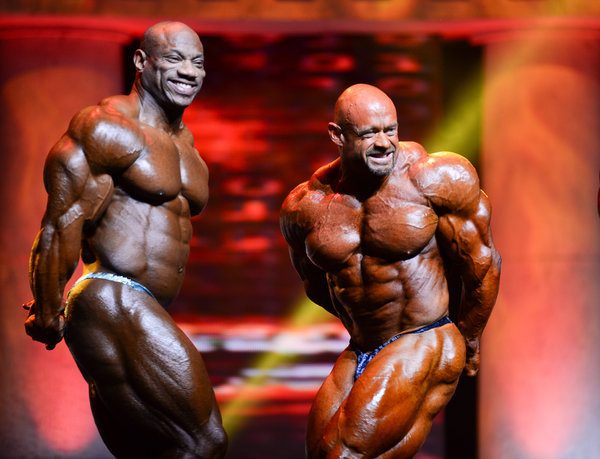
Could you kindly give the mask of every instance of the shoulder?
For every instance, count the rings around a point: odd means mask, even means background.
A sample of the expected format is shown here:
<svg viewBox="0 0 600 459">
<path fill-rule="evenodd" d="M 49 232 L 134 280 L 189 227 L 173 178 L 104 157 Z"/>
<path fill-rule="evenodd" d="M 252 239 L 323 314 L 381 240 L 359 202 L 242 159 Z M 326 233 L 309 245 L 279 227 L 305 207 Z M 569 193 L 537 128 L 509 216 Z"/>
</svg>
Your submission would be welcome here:
<svg viewBox="0 0 600 459">
<path fill-rule="evenodd" d="M 292 230 L 308 230 L 315 216 L 318 214 L 320 206 L 332 192 L 332 184 L 339 171 L 338 159 L 320 168 L 313 174 L 309 180 L 298 185 L 289 194 L 282 205 L 281 214 L 281 226 L 285 236 Z"/>
<path fill-rule="evenodd" d="M 190 166 L 196 171 L 202 174 L 202 176 L 208 179 L 209 172 L 206 163 L 194 145 L 194 140 L 192 132 L 184 125 L 183 125 L 181 130 L 177 134 L 176 144 L 182 161 L 185 167 Z"/>
<path fill-rule="evenodd" d="M 184 124 L 181 129 L 177 134 L 177 138 L 176 143 L 180 154 L 185 161 L 192 161 L 198 164 L 208 172 L 206 164 L 204 160 L 201 156 L 199 152 L 195 147 L 194 142 L 194 138 L 192 133 Z"/>
<path fill-rule="evenodd" d="M 300 211 L 305 210 L 313 205 L 320 203 L 326 196 L 332 193 L 332 184 L 336 181 L 339 174 L 339 168 L 338 159 L 320 168 L 311 176 L 309 180 L 300 184 L 291 191 L 284 202 L 283 207 L 284 212 Z"/>
<path fill-rule="evenodd" d="M 454 211 L 477 206 L 480 199 L 480 184 L 476 170 L 468 160 L 460 155 L 450 152 L 436 152 L 429 155 L 425 154 L 412 164 L 409 170 L 409 176 L 415 185 L 431 203 L 433 207 L 449 211 Z"/>
<path fill-rule="evenodd" d="M 190 146 L 194 146 L 194 138 L 192 133 L 184 124 L 178 134 L 178 137 L 181 142 L 186 145 Z"/>
<path fill-rule="evenodd" d="M 46 158 L 44 168 L 44 183 L 47 191 L 59 184 L 73 186 L 77 187 L 84 184 L 90 173 L 88 162 L 79 144 L 72 139 L 68 134 L 65 134 L 51 149 Z"/>
<path fill-rule="evenodd" d="M 115 169 L 126 168 L 135 161 L 145 146 L 144 136 L 136 116 L 136 110 L 127 96 L 115 96 L 103 100 L 98 105 L 86 107 L 74 116 L 68 128 L 68 135 L 75 141 L 79 143 L 89 162 L 104 169 Z"/>
<path fill-rule="evenodd" d="M 306 196 L 308 192 L 309 188 L 309 181 L 300 184 L 293 189 L 287 196 L 284 201 L 282 205 L 281 214 L 282 222 L 287 221 L 294 214 L 299 212 L 301 204 L 303 200 Z"/>
</svg>

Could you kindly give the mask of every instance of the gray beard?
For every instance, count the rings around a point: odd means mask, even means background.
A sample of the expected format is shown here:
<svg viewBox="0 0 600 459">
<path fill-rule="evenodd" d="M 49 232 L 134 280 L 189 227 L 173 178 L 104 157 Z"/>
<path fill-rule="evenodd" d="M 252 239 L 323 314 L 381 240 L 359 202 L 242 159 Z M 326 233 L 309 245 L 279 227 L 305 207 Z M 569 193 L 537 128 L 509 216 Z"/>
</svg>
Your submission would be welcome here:
<svg viewBox="0 0 600 459">
<path fill-rule="evenodd" d="M 385 169 L 374 169 L 367 163 L 366 165 L 369 172 L 375 176 L 380 178 L 385 177 L 391 174 L 395 167 L 397 158 L 394 158 L 389 168 Z"/>
</svg>

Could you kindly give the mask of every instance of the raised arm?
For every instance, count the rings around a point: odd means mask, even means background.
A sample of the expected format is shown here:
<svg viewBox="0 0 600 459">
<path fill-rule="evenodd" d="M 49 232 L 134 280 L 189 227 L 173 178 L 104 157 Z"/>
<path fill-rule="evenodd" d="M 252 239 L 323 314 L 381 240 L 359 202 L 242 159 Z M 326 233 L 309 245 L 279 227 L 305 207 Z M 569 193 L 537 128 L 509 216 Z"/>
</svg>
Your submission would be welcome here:
<svg viewBox="0 0 600 459">
<path fill-rule="evenodd" d="M 301 202 L 306 193 L 307 183 L 303 183 L 292 191 L 283 204 L 280 217 L 280 223 L 281 231 L 289 247 L 290 258 L 295 269 L 298 273 L 304 284 L 305 291 L 308 298 L 334 315 L 339 316 L 332 302 L 329 288 L 325 272 L 318 267 L 308 258 L 305 246 L 306 232 L 305 228 L 306 224 Z"/>
<path fill-rule="evenodd" d="M 461 291 L 459 306 L 453 312 L 457 318 L 457 325 L 464 337 L 467 347 L 467 359 L 466 370 L 468 375 L 476 375 L 479 365 L 479 348 L 480 338 L 495 303 L 499 285 L 501 258 L 493 243 L 490 228 L 491 206 L 488 198 L 479 187 L 479 181 L 475 170 L 467 160 L 457 155 L 449 153 L 437 153 L 430 156 L 423 166 L 418 182 L 440 217 L 436 236 L 440 250 L 444 259 L 450 290 Z"/>
<path fill-rule="evenodd" d="M 52 349 L 62 338 L 64 326 L 64 312 L 63 293 L 65 285 L 75 269 L 79 260 L 84 227 L 98 216 L 113 190 L 112 178 L 106 174 L 93 174 L 82 148 L 68 133 L 50 151 L 44 169 L 44 182 L 48 197 L 46 211 L 32 249 L 29 270 L 30 284 L 34 299 L 30 304 L 29 315 L 25 324 L 26 332 L 35 340 L 45 343 L 48 350 Z"/>
</svg>

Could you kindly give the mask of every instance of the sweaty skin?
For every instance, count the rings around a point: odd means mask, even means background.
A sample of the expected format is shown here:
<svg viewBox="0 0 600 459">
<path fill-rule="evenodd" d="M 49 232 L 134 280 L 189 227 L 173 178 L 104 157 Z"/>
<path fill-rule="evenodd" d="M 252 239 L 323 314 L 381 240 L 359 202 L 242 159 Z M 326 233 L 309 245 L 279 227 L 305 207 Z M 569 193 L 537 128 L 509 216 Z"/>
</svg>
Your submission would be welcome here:
<svg viewBox="0 0 600 459">
<path fill-rule="evenodd" d="M 147 31 L 141 48 L 135 52 L 136 80 L 130 95 L 109 97 L 95 106 L 85 108 L 73 118 L 66 133 L 50 151 L 45 165 L 44 181 L 48 195 L 47 209 L 31 253 L 30 280 L 33 296 L 25 326 L 28 334 L 51 350 L 63 337 L 89 386 L 91 406 L 96 424 L 106 445 L 116 457 L 209 458 L 224 456 L 226 441 L 214 395 L 201 355 L 164 309 L 173 301 L 182 284 L 192 231 L 190 217 L 201 212 L 208 199 L 208 170 L 193 144 L 193 136 L 182 122 L 182 113 L 198 93 L 205 75 L 202 45 L 197 35 L 183 23 L 158 23 Z M 140 283 L 154 295 L 118 282 L 98 278 L 82 280 L 64 299 L 63 291 L 81 256 L 85 272 L 112 273 Z"/>
<path fill-rule="evenodd" d="M 311 458 L 408 458 L 414 456 L 430 431 L 433 418 L 445 406 L 453 394 L 464 366 L 469 375 L 477 373 L 479 361 L 479 340 L 497 296 L 501 260 L 490 238 L 490 201 L 480 189 L 477 174 L 467 159 L 449 152 L 428 155 L 419 144 L 398 140 L 396 111 L 391 100 L 376 87 L 357 84 L 344 91 L 336 103 L 335 121 L 329 124 L 330 137 L 340 150 L 340 158 L 319 169 L 310 179 L 293 190 L 282 205 L 281 228 L 288 243 L 293 264 L 303 280 L 308 297 L 339 318 L 351 335 L 351 346 L 342 353 L 317 394 L 309 416 L 306 454 Z M 368 353 L 392 337 L 431 324 L 450 313 L 456 321 L 418 334 L 405 334 L 382 349 L 367 366 L 363 374 L 354 382 L 357 358 L 353 348 Z"/>
</svg>

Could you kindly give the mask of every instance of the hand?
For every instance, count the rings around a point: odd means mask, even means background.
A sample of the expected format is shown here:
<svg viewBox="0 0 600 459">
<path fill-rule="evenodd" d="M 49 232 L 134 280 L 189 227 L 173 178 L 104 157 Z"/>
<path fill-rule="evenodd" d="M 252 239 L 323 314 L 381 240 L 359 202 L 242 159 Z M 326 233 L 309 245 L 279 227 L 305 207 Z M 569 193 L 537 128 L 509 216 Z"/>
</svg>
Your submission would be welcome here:
<svg viewBox="0 0 600 459">
<path fill-rule="evenodd" d="M 28 311 L 28 315 L 25 324 L 25 332 L 34 340 L 46 344 L 46 350 L 52 350 L 62 339 L 64 334 L 65 322 L 64 314 L 61 313 L 48 323 L 43 323 L 40 317 L 36 313 L 36 307 L 35 300 L 31 300 L 30 302 L 22 305 L 24 309 Z"/>
<path fill-rule="evenodd" d="M 480 361 L 480 342 L 478 337 L 471 339 L 465 339 L 466 347 L 466 361 L 465 370 L 467 375 L 473 377 L 478 373 Z"/>
</svg>

